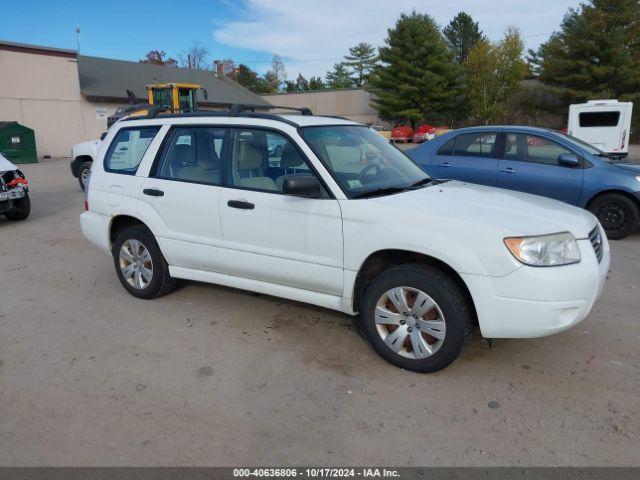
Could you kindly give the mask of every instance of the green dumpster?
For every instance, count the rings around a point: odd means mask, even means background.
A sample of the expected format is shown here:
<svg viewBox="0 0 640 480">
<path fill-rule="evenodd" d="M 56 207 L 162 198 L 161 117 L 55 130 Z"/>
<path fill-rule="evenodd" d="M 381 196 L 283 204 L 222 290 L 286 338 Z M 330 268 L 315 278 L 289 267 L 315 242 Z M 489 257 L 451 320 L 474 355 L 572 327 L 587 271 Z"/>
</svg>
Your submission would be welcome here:
<svg viewBox="0 0 640 480">
<path fill-rule="evenodd" d="M 35 141 L 35 135 L 33 130 L 14 121 L 0 121 L 0 151 L 7 159 L 16 164 L 25 163 L 37 163 L 37 153 Z"/>
</svg>

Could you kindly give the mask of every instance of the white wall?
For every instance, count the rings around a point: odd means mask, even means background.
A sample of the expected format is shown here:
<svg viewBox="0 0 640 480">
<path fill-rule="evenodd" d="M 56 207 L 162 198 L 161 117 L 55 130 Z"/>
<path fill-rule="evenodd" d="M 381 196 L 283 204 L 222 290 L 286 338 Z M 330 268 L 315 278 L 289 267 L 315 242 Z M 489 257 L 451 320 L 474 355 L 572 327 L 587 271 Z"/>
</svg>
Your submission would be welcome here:
<svg viewBox="0 0 640 480">
<path fill-rule="evenodd" d="M 97 138 L 106 128 L 106 117 L 116 109 L 116 104 L 90 103 L 83 99 L 80 92 L 76 59 L 31 53 L 0 50 L 0 121 L 16 121 L 35 130 L 37 151 L 39 156 L 68 156 L 73 145 L 81 141 Z M 98 118 L 96 109 L 108 112 L 104 118 Z"/>
</svg>

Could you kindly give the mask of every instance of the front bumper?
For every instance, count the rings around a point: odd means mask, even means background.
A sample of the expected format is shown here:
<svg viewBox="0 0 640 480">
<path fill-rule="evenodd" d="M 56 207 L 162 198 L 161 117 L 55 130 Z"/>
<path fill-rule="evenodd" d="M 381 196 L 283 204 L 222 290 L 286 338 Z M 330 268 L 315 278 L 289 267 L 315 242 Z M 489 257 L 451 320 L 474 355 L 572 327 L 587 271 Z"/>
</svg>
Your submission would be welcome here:
<svg viewBox="0 0 640 480">
<path fill-rule="evenodd" d="M 588 315 L 602 291 L 610 265 L 610 254 L 608 242 L 604 239 L 602 260 L 598 263 L 593 247 L 588 239 L 578 240 L 582 261 L 576 264 L 556 267 L 536 267 L 522 266 L 510 274 L 502 277 L 497 277 L 463 274 L 462 277 L 469 288 L 474 302 L 482 335 L 487 338 L 528 338 L 541 337 L 567 330 L 581 321 Z"/>
</svg>

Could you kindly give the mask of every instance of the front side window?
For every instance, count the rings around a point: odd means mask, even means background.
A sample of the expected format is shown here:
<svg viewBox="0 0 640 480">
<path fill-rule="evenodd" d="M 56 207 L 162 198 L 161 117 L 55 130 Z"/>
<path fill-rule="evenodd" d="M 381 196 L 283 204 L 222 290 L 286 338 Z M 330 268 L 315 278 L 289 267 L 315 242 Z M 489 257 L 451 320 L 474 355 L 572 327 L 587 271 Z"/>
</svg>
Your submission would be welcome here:
<svg viewBox="0 0 640 480">
<path fill-rule="evenodd" d="M 579 121 L 580 127 L 614 127 L 618 125 L 620 115 L 620 111 L 601 111 L 599 112 L 583 112 L 579 113 Z"/>
<path fill-rule="evenodd" d="M 110 145 L 104 160 L 104 169 L 111 172 L 134 175 L 143 157 L 149 146 L 159 129 L 159 127 L 133 127 L 120 129 Z"/>
<path fill-rule="evenodd" d="M 155 176 L 160 178 L 215 185 L 219 185 L 221 181 L 221 169 L 224 143 L 225 139 L 225 129 L 209 127 L 180 127 L 172 130 L 167 140 L 159 161 Z"/>
<path fill-rule="evenodd" d="M 365 196 L 377 192 L 381 193 L 390 189 L 402 189 L 411 188 L 414 184 L 430 179 L 427 175 L 411 160 L 397 148 L 389 144 L 383 137 L 365 126 L 342 125 L 344 126 L 328 126 L 306 127 L 301 129 L 302 135 L 345 192 L 351 198 Z"/>
<path fill-rule="evenodd" d="M 505 158 L 543 164 L 555 165 L 559 164 L 557 160 L 560 155 L 566 153 L 572 153 L 570 150 L 551 140 L 538 136 L 522 134 L 507 134 L 505 141 Z"/>
<path fill-rule="evenodd" d="M 230 147 L 231 155 L 231 166 L 228 179 L 230 184 L 238 187 L 266 191 L 283 192 L 283 186 L 286 179 L 302 176 L 309 176 L 314 175 L 310 169 L 306 159 L 292 141 L 280 134 L 271 131 L 255 129 L 234 129 L 231 133 Z"/>
</svg>

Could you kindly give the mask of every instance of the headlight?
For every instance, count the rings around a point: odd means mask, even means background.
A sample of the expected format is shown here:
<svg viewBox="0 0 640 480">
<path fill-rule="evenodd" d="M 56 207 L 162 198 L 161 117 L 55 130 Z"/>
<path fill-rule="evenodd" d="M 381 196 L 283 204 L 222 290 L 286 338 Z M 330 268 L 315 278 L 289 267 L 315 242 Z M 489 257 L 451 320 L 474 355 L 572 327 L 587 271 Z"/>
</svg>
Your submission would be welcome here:
<svg viewBox="0 0 640 480">
<path fill-rule="evenodd" d="M 568 232 L 554 234 L 525 237 L 510 237 L 504 239 L 505 244 L 511 253 L 521 262 L 527 265 L 536 266 L 555 266 L 571 264 L 580 262 L 581 258 L 577 243 L 573 235 Z"/>
</svg>

